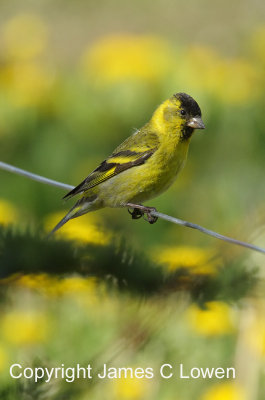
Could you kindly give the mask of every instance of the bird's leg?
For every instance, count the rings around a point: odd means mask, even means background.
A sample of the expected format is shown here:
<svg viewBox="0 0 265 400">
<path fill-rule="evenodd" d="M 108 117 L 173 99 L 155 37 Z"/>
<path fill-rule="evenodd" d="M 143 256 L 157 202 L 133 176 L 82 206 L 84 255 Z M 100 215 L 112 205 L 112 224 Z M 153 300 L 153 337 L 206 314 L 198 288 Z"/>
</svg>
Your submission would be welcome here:
<svg viewBox="0 0 265 400">
<path fill-rule="evenodd" d="M 133 209 L 132 213 L 129 209 L 128 211 L 132 216 L 133 219 L 138 219 L 145 215 L 146 213 L 147 218 L 146 220 L 151 224 L 155 223 L 157 221 L 158 217 L 151 215 L 152 210 L 153 211 L 156 211 L 156 208 L 152 207 L 147 207 L 139 204 L 127 203 L 126 206 L 132 208 L 134 208 Z"/>
</svg>

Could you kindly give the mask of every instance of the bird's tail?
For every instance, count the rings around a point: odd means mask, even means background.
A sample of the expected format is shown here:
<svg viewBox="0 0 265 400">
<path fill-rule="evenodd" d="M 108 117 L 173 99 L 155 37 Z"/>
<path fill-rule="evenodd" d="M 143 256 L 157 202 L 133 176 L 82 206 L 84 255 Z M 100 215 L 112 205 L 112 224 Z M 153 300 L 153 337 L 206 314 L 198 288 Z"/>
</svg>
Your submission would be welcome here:
<svg viewBox="0 0 265 400">
<path fill-rule="evenodd" d="M 101 207 L 95 204 L 97 199 L 97 196 L 92 196 L 88 197 L 82 197 L 58 223 L 52 230 L 48 235 L 47 238 L 49 238 L 66 223 L 71 219 L 82 215 L 88 212 L 96 209 Z"/>
<path fill-rule="evenodd" d="M 74 211 L 76 207 L 77 206 L 74 206 L 57 224 L 47 236 L 48 239 L 58 230 L 67 222 L 72 218 L 75 213 Z"/>
</svg>

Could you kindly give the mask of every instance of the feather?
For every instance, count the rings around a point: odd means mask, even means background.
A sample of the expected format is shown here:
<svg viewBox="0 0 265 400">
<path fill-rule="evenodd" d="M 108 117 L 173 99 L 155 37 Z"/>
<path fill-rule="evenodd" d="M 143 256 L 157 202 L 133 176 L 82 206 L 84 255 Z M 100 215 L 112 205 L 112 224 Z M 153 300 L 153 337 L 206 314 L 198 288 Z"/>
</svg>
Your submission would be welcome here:
<svg viewBox="0 0 265 400">
<path fill-rule="evenodd" d="M 92 207 L 94 202 L 97 200 L 97 197 L 98 196 L 94 195 L 89 197 L 79 199 L 76 203 L 70 210 L 58 223 L 53 229 L 47 236 L 47 238 L 49 238 L 59 229 L 67 222 L 71 219 L 82 215 L 88 212 L 88 210 Z"/>
<path fill-rule="evenodd" d="M 133 167 L 138 166 L 144 163 L 148 158 L 152 156 L 156 149 L 150 149 L 143 152 L 139 152 L 127 150 L 112 154 L 108 159 L 103 161 L 88 177 L 70 192 L 63 197 L 65 198 L 69 198 L 77 194 L 92 188 L 126 170 Z"/>
</svg>

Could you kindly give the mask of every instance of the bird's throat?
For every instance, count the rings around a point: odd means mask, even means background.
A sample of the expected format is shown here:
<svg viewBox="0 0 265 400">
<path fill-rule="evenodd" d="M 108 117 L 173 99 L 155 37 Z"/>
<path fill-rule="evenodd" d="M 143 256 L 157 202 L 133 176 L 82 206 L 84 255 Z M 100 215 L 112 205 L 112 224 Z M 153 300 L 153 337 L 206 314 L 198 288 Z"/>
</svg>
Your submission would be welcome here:
<svg viewBox="0 0 265 400">
<path fill-rule="evenodd" d="M 190 138 L 192 135 L 194 131 L 194 129 L 190 127 L 186 126 L 184 126 L 182 130 L 182 136 L 181 134 L 182 140 L 183 141 L 190 139 Z"/>
</svg>

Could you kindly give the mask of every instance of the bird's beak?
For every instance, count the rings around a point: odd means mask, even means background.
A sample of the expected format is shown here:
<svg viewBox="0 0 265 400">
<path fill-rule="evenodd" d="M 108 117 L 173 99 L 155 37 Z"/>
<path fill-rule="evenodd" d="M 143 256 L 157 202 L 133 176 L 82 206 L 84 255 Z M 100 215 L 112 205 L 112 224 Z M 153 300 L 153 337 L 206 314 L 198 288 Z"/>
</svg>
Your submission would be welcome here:
<svg viewBox="0 0 265 400">
<path fill-rule="evenodd" d="M 204 129 L 205 127 L 205 126 L 201 118 L 201 117 L 197 116 L 199 117 L 194 117 L 189 120 L 186 125 L 194 129 Z"/>
</svg>

